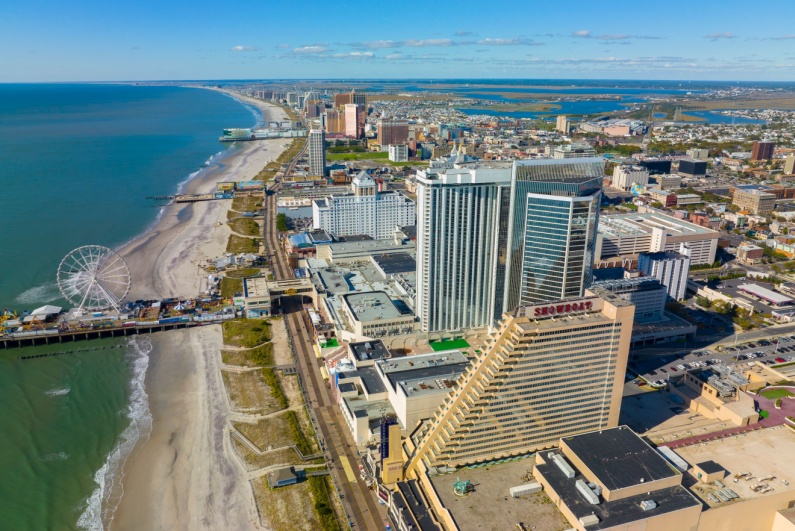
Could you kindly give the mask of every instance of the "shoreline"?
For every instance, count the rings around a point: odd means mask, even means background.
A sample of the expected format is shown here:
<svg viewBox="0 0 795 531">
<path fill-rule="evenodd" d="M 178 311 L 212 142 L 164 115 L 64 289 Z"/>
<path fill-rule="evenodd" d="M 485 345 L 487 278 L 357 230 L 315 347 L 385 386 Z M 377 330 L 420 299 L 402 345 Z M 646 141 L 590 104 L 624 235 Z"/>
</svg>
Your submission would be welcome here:
<svg viewBox="0 0 795 531">
<path fill-rule="evenodd" d="M 149 366 L 145 378 L 152 423 L 150 436 L 136 445 L 120 472 L 122 495 L 115 512 L 107 515 L 103 522 L 107 529 L 260 529 L 254 500 L 242 466 L 234 455 L 226 436 L 229 406 L 220 371 L 222 342 L 220 328 L 211 326 L 153 335 Z M 225 199 L 198 203 L 166 205 L 149 229 L 116 250 L 128 263 L 132 277 L 132 287 L 128 299 L 155 299 L 174 296 L 193 297 L 205 289 L 205 274 L 198 265 L 205 260 L 224 254 L 230 230 L 227 224 Z M 214 189 L 218 181 L 252 180 L 270 160 L 275 160 L 284 150 L 285 138 L 247 143 L 227 149 L 215 165 L 187 180 L 181 193 L 203 193 Z M 284 111 L 272 104 L 221 91 L 245 105 L 258 108 L 262 121 L 285 121 Z"/>
<path fill-rule="evenodd" d="M 225 254 L 227 237 L 232 233 L 226 224 L 226 207 L 222 206 L 226 199 L 194 203 L 164 205 L 155 222 L 144 232 L 116 250 L 128 264 L 133 278 L 128 300 L 155 299 L 169 297 L 193 297 L 206 289 L 204 276 L 197 267 L 204 260 Z M 284 150 L 285 139 L 245 142 L 242 146 L 227 149 L 228 155 L 221 157 L 215 166 L 187 181 L 182 192 L 189 194 L 207 193 L 213 190 L 218 182 L 227 180 L 231 181 L 252 180 L 270 160 L 275 160 Z M 272 121 L 273 116 L 284 115 L 284 111 L 275 105 L 234 94 L 233 98 L 246 105 L 258 107 L 264 121 Z"/>
</svg>

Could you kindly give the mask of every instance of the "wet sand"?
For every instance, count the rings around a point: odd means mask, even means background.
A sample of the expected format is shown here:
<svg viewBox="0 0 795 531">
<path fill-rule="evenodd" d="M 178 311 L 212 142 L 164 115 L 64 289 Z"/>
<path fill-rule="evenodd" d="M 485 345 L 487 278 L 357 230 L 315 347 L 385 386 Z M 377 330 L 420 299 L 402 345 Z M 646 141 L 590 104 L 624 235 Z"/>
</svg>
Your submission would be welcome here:
<svg viewBox="0 0 795 531">
<path fill-rule="evenodd" d="M 238 530 L 259 529 L 256 507 L 245 472 L 234 455 L 226 432 L 229 407 L 220 370 L 221 330 L 219 324 L 205 327 L 153 334 L 146 384 L 153 424 L 151 437 L 136 448 L 125 466 L 121 502 L 108 528 L 116 530 L 138 529 L 155 530 Z M 222 200 L 169 206 L 153 229 L 119 251 L 129 265 L 132 276 L 132 288 L 128 300 L 162 298 L 174 296 L 193 297 L 206 288 L 205 274 L 197 267 L 203 260 L 223 255 L 230 232 L 226 222 L 226 214 L 231 202 Z M 237 152 L 223 160 L 222 166 L 190 182 L 183 193 L 201 193 L 211 191 L 219 181 L 250 180 L 271 160 L 279 156 L 289 138 L 245 143 Z M 286 120 L 284 113 L 279 107 L 248 99 L 262 110 L 266 121 Z"/>
</svg>

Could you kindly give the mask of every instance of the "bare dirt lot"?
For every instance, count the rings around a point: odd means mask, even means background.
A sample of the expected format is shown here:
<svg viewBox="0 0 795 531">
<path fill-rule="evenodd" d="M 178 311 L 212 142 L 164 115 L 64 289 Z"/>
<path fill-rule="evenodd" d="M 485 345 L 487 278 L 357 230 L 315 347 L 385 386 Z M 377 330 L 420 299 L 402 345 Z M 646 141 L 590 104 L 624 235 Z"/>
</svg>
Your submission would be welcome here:
<svg viewBox="0 0 795 531">
<path fill-rule="evenodd" d="M 511 497 L 508 488 L 527 483 L 522 477 L 531 472 L 535 460 L 531 457 L 508 463 L 471 469 L 459 469 L 456 473 L 438 476 L 432 479 L 435 488 L 445 507 L 450 510 L 461 531 L 480 530 L 502 530 L 515 529 L 518 522 L 524 523 L 528 528 L 537 531 L 562 531 L 571 527 L 546 494 L 542 492 L 518 498 Z M 458 497 L 453 492 L 453 483 L 459 480 L 471 480 L 475 491 L 464 497 Z"/>
</svg>

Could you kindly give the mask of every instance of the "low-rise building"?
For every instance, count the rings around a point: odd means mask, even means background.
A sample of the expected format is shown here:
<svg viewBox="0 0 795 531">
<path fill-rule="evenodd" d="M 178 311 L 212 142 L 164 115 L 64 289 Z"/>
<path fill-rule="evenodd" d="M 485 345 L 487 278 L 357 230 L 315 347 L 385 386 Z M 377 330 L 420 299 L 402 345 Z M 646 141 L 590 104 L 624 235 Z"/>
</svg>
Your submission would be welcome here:
<svg viewBox="0 0 795 531">
<path fill-rule="evenodd" d="M 678 194 L 676 197 L 676 205 L 680 206 L 704 203 L 701 196 L 697 194 Z"/>
<path fill-rule="evenodd" d="M 707 162 L 701 160 L 687 159 L 681 159 L 678 164 L 678 174 L 684 177 L 702 177 L 706 175 L 707 169 Z"/>
<path fill-rule="evenodd" d="M 587 144 L 565 144 L 567 145 L 556 146 L 553 150 L 553 158 L 556 159 L 580 158 L 587 157 L 595 157 L 596 155 L 594 148 Z"/>
<path fill-rule="evenodd" d="M 578 531 L 636 529 L 659 530 L 695 530 L 698 526 L 702 503 L 682 485 L 682 474 L 627 426 L 620 426 L 559 439 L 559 449 L 537 453 L 533 476 L 543 485 L 544 491 L 567 519 L 572 527 Z"/>
<path fill-rule="evenodd" d="M 678 175 L 667 175 L 659 175 L 655 177 L 657 181 L 658 186 L 663 190 L 678 190 L 681 186 L 682 177 Z"/>
<path fill-rule="evenodd" d="M 747 189 L 735 188 L 732 202 L 742 210 L 757 215 L 764 215 L 773 211 L 775 206 L 776 195 L 756 189 Z"/>
<path fill-rule="evenodd" d="M 749 264 L 754 264 L 761 260 L 764 256 L 764 252 L 763 248 L 743 241 L 737 248 L 737 257 L 739 260 Z"/>
<path fill-rule="evenodd" d="M 341 306 L 356 339 L 361 340 L 385 336 L 409 334 L 413 333 L 419 329 L 419 323 L 410 309 L 403 304 L 398 305 L 385 291 L 351 293 L 341 296 Z"/>
<path fill-rule="evenodd" d="M 408 144 L 390 144 L 388 147 L 388 157 L 390 161 L 395 162 L 407 162 L 409 155 Z"/>
<path fill-rule="evenodd" d="M 649 170 L 640 166 L 620 165 L 615 167 L 612 180 L 612 187 L 626 191 L 630 191 L 634 184 L 645 188 L 649 182 Z"/>
</svg>

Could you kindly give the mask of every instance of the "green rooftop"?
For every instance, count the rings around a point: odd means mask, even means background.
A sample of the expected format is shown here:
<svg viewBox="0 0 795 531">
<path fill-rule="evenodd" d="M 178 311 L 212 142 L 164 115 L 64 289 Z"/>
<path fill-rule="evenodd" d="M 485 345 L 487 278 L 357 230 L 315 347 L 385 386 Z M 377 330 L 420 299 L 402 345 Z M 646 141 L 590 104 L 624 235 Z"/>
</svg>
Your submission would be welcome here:
<svg viewBox="0 0 795 531">
<path fill-rule="evenodd" d="M 470 347 L 469 343 L 463 339 L 456 339 L 452 340 L 448 340 L 444 341 L 432 342 L 429 344 L 434 352 L 457 349 L 461 349 Z"/>
</svg>

